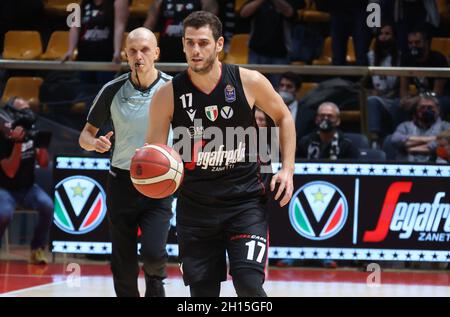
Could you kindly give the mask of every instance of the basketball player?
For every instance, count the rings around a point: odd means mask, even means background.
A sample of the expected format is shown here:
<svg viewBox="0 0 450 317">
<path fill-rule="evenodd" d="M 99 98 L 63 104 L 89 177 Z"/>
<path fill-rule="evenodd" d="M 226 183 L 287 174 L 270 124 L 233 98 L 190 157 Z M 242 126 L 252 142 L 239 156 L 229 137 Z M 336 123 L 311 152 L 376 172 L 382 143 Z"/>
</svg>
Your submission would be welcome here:
<svg viewBox="0 0 450 317">
<path fill-rule="evenodd" d="M 172 78 L 155 68 L 154 62 L 159 57 L 159 50 L 154 34 L 146 28 L 138 28 L 129 33 L 126 43 L 126 52 L 131 71 L 107 83 L 96 96 L 87 118 L 87 122 L 80 136 L 79 143 L 85 150 L 103 153 L 108 152 L 112 146 L 111 138 L 114 133 L 115 139 L 112 155 L 112 160 L 107 183 L 107 204 L 112 243 L 112 252 L 111 265 L 115 289 L 117 296 L 139 296 L 137 280 L 139 272 L 137 249 L 137 232 L 140 227 L 142 234 L 141 239 L 142 247 L 140 251 L 143 258 L 146 286 L 145 296 L 165 296 L 162 280 L 166 277 L 165 267 L 167 260 L 167 254 L 165 248 L 171 215 L 171 198 L 161 199 L 151 199 L 139 193 L 132 184 L 129 171 L 132 157 L 136 149 L 143 145 L 148 121 L 148 109 L 153 95 L 157 89 Z M 97 137 L 98 130 L 111 118 L 114 130 Z"/>
<path fill-rule="evenodd" d="M 185 284 L 190 286 L 191 296 L 220 296 L 220 282 L 226 280 L 226 251 L 229 257 L 230 272 L 238 296 L 266 296 L 263 286 L 268 244 L 267 214 L 264 207 L 266 191 L 261 181 L 258 162 L 250 162 L 247 141 L 227 147 L 226 127 L 241 127 L 245 129 L 256 125 L 252 110 L 255 104 L 270 116 L 281 130 L 282 168 L 271 180 L 270 187 L 272 191 L 279 185 L 274 199 L 280 199 L 280 205 L 285 207 L 292 195 L 295 146 L 295 128 L 289 110 L 264 76 L 257 72 L 231 65 L 221 64 L 217 57 L 223 47 L 224 40 L 221 34 L 222 27 L 219 19 L 209 12 L 197 11 L 189 15 L 183 22 L 183 46 L 189 68 L 175 77 L 172 82 L 166 83 L 154 95 L 150 109 L 150 120 L 147 143 L 165 143 L 171 123 L 174 133 L 174 144 L 182 140 L 174 132 L 179 129 L 192 131 L 193 122 L 201 119 L 202 126 L 194 128 L 193 138 L 189 140 L 193 149 L 192 162 L 185 162 L 185 177 L 178 194 L 177 213 L 177 231 L 182 272 Z M 206 135 L 198 141 L 194 139 L 209 127 L 216 127 L 222 131 L 225 139 L 219 148 L 208 152 Z M 245 159 L 240 155 L 245 150 Z"/>
</svg>

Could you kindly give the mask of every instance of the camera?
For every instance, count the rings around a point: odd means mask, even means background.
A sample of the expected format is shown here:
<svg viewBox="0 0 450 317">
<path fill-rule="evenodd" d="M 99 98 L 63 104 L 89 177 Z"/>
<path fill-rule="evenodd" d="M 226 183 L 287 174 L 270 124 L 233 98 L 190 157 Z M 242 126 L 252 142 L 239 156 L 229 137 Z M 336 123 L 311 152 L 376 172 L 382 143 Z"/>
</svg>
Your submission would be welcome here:
<svg viewBox="0 0 450 317">
<path fill-rule="evenodd" d="M 40 131 L 36 129 L 35 125 L 37 118 L 36 114 L 32 110 L 28 108 L 22 109 L 15 109 L 14 104 L 15 96 L 9 100 L 9 101 L 4 107 L 0 109 L 0 130 L 3 135 L 8 138 L 11 133 L 17 126 L 21 126 L 24 130 L 25 136 L 23 141 L 26 142 L 30 140 L 34 141 L 36 147 L 48 147 L 49 141 L 50 143 L 51 133 L 46 131 Z"/>
</svg>

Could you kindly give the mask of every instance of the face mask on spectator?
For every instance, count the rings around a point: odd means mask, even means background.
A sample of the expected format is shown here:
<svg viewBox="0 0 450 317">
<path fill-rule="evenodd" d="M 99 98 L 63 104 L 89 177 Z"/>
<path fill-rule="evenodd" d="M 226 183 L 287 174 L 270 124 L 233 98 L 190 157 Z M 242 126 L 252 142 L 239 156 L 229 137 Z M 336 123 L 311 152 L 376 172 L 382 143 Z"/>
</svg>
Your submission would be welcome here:
<svg viewBox="0 0 450 317">
<path fill-rule="evenodd" d="M 437 156 L 442 159 L 448 161 L 449 157 L 448 153 L 445 147 L 443 146 L 439 146 L 438 148 L 437 146 L 436 152 Z"/>
<path fill-rule="evenodd" d="M 420 121 L 426 124 L 431 124 L 435 122 L 436 120 L 436 112 L 430 109 L 427 109 L 424 111 L 419 112 L 419 116 L 418 116 Z"/>
<path fill-rule="evenodd" d="M 320 121 L 318 125 L 319 130 L 325 132 L 330 132 L 334 130 L 335 130 L 335 126 L 333 122 L 331 120 L 327 119 L 324 119 Z"/>
<path fill-rule="evenodd" d="M 289 105 L 291 103 L 295 100 L 295 95 L 293 93 L 284 91 L 280 91 L 279 93 L 283 100 L 286 105 Z"/>
<path fill-rule="evenodd" d="M 415 59 L 419 59 L 423 57 L 425 52 L 424 48 L 417 47 L 413 47 L 412 49 L 411 47 L 409 52 L 411 56 Z"/>
</svg>

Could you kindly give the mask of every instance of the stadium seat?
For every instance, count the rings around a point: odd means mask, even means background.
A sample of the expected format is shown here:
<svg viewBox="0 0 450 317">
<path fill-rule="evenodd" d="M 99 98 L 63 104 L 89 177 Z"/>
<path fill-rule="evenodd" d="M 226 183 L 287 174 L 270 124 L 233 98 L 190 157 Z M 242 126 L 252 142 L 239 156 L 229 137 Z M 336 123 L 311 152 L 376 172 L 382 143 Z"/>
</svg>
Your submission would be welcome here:
<svg viewBox="0 0 450 317">
<path fill-rule="evenodd" d="M 312 64 L 315 65 L 331 65 L 332 61 L 332 41 L 331 37 L 327 37 L 324 42 L 324 44 L 321 56 L 317 59 L 313 60 Z M 353 41 L 352 37 L 348 37 L 347 48 L 347 54 L 346 59 L 348 64 L 354 64 L 356 60 L 353 43 Z"/>
<path fill-rule="evenodd" d="M 247 0 L 235 0 L 235 11 L 237 12 L 241 11 L 240 10 Z"/>
<path fill-rule="evenodd" d="M 332 56 L 331 37 L 327 37 L 324 42 L 322 51 L 321 56 L 317 59 L 313 60 L 312 64 L 315 65 L 331 65 L 332 61 Z"/>
<path fill-rule="evenodd" d="M 39 59 L 42 53 L 42 45 L 41 38 L 39 32 L 35 31 L 9 31 L 5 34 L 4 43 L 3 59 L 13 59 L 28 60 Z"/>
<path fill-rule="evenodd" d="M 435 37 L 437 38 L 432 38 L 431 47 L 432 50 L 437 51 L 441 53 L 448 59 L 449 59 L 450 53 L 450 38 Z"/>
<path fill-rule="evenodd" d="M 359 153 L 359 160 L 362 161 L 385 161 L 386 159 L 386 154 L 383 150 L 375 149 L 361 149 Z"/>
<path fill-rule="evenodd" d="M 359 110 L 341 110 L 340 115 L 342 123 L 343 122 L 350 122 L 357 123 L 361 122 L 361 111 Z"/>
<path fill-rule="evenodd" d="M 39 99 L 39 95 L 40 87 L 43 83 L 43 79 L 39 77 L 10 77 L 7 82 L 3 93 L 2 100 L 3 102 L 7 102 L 11 97 L 16 96 L 20 97 L 28 101 L 32 107 L 33 107 L 35 111 L 40 102 Z"/>
<path fill-rule="evenodd" d="M 368 149 L 369 147 L 369 142 L 367 136 L 357 133 L 344 133 L 344 137 L 349 139 L 358 149 Z"/>
<path fill-rule="evenodd" d="M 449 8 L 447 4 L 447 0 L 437 0 L 437 4 L 438 10 L 440 17 L 440 24 L 443 25 L 449 25 L 450 23 L 450 15 Z"/>
<path fill-rule="evenodd" d="M 47 14 L 53 16 L 66 16 L 70 13 L 67 10 L 67 6 L 72 3 L 75 3 L 80 4 L 82 0 L 43 0 L 44 5 L 44 9 Z"/>
<path fill-rule="evenodd" d="M 297 99 L 301 99 L 304 96 L 310 91 L 317 87 L 318 85 L 318 83 L 312 82 L 303 82 L 301 86 L 297 91 L 296 93 L 296 97 Z"/>
<path fill-rule="evenodd" d="M 153 4 L 154 0 L 132 0 L 131 6 L 129 8 L 130 16 L 133 17 L 143 18 L 146 17 L 150 6 Z"/>
<path fill-rule="evenodd" d="M 329 22 L 330 18 L 330 17 L 329 13 L 320 11 L 317 10 L 315 2 L 311 0 L 306 0 L 305 3 L 305 8 L 297 11 L 298 17 L 299 20 L 303 22 Z"/>
<path fill-rule="evenodd" d="M 224 60 L 223 61 L 224 63 L 233 64 L 248 64 L 248 48 L 249 34 L 234 34 L 231 40 L 229 51 Z"/>
<path fill-rule="evenodd" d="M 41 59 L 46 60 L 57 60 L 63 57 L 68 50 L 69 42 L 69 31 L 54 31 L 51 35 L 50 39 L 45 52 L 41 55 Z"/>
</svg>

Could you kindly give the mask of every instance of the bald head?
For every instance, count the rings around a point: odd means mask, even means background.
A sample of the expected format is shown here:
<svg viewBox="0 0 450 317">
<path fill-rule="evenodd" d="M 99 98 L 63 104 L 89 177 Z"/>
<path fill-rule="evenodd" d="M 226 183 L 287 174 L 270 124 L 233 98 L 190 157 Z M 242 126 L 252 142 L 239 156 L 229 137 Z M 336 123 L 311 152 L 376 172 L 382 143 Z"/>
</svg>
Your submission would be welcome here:
<svg viewBox="0 0 450 317">
<path fill-rule="evenodd" d="M 157 41 L 156 37 L 153 32 L 148 29 L 143 27 L 139 27 L 130 32 L 127 37 L 126 42 L 126 47 L 129 47 L 130 43 L 132 43 L 136 41 L 142 41 L 147 42 L 153 46 L 151 47 L 156 47 L 157 45 Z"/>
<path fill-rule="evenodd" d="M 146 28 L 140 27 L 130 32 L 126 40 L 126 51 L 128 63 L 132 69 L 133 72 L 137 71 L 145 73 L 154 69 L 154 63 L 159 57 L 160 50 L 157 46 L 157 41 L 155 36 L 152 31 Z"/>
</svg>

